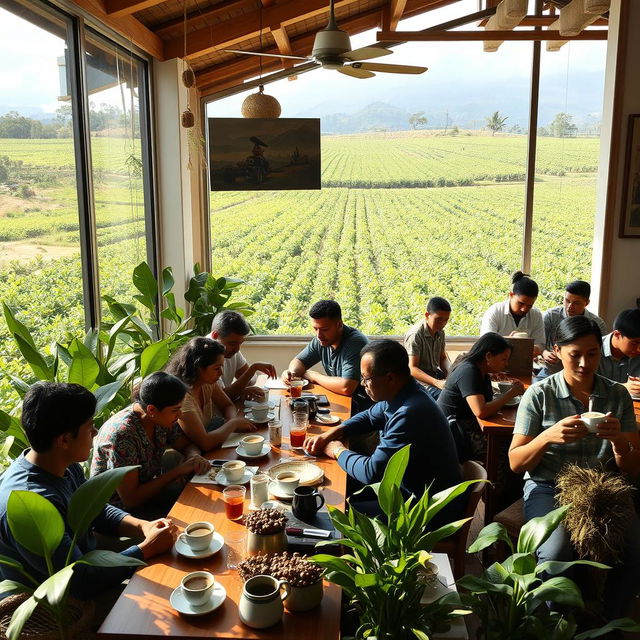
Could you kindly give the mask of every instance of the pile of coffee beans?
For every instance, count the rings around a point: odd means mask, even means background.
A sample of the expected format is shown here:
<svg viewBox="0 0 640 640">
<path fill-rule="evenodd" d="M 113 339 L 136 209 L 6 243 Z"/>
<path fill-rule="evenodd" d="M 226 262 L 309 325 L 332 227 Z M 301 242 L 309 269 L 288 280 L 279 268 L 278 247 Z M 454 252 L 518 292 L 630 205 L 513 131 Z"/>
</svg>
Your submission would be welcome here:
<svg viewBox="0 0 640 640">
<path fill-rule="evenodd" d="M 246 519 L 246 526 L 249 531 L 255 534 L 260 534 L 265 535 L 278 533 L 283 531 L 287 524 L 287 516 L 282 512 L 275 509 L 260 509 L 249 514 Z"/>
<path fill-rule="evenodd" d="M 269 575 L 275 578 L 287 580 L 292 586 L 299 587 L 311 586 L 321 579 L 323 571 L 321 567 L 311 563 L 303 556 L 298 553 L 281 552 L 276 554 L 252 556 L 239 563 L 238 568 L 240 577 L 245 581 L 256 575 Z"/>
</svg>

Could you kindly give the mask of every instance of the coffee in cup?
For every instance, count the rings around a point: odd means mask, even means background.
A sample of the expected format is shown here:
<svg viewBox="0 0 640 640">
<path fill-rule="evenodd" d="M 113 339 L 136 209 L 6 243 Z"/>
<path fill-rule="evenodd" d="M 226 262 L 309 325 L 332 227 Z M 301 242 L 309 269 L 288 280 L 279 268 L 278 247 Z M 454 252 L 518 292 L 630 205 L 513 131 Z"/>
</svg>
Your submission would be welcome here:
<svg viewBox="0 0 640 640">
<path fill-rule="evenodd" d="M 186 575 L 181 582 L 181 587 L 184 595 L 187 601 L 194 606 L 203 605 L 208 601 L 215 584 L 214 576 L 208 572 L 204 571 L 196 571 Z"/>
<path fill-rule="evenodd" d="M 521 331 L 519 332 L 514 332 L 511 337 L 518 338 L 527 338 L 529 333 Z"/>
<path fill-rule="evenodd" d="M 244 475 L 246 466 L 245 462 L 238 460 L 233 460 L 223 464 L 222 469 L 227 481 L 234 483 L 240 481 Z"/>
<path fill-rule="evenodd" d="M 215 528 L 213 524 L 203 521 L 190 524 L 186 527 L 184 532 L 179 537 L 180 540 L 185 543 L 194 551 L 201 551 L 206 549 L 210 546 Z"/>
<path fill-rule="evenodd" d="M 242 446 L 245 452 L 249 455 L 257 455 L 261 453 L 264 442 L 264 437 L 256 434 L 252 434 L 243 438 L 241 441 Z"/>
<path fill-rule="evenodd" d="M 590 433 L 596 433 L 600 424 L 606 420 L 606 415 L 600 412 L 586 412 L 581 415 L 581 419 L 587 428 Z"/>
<path fill-rule="evenodd" d="M 283 471 L 277 474 L 276 479 L 279 488 L 284 494 L 293 496 L 295 490 L 298 486 L 300 481 L 300 477 L 298 473 L 291 471 Z"/>
<path fill-rule="evenodd" d="M 256 422 L 266 422 L 268 417 L 269 410 L 269 406 L 268 402 L 261 404 L 256 404 L 251 407 L 251 414 L 253 418 Z"/>
</svg>

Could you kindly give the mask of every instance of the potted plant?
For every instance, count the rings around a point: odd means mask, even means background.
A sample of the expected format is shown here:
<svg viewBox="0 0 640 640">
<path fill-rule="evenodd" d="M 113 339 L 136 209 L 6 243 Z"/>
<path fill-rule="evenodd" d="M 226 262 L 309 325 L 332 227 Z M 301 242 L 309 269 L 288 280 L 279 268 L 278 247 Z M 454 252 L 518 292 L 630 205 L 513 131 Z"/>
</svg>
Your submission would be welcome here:
<svg viewBox="0 0 640 640">
<path fill-rule="evenodd" d="M 0 555 L 0 563 L 7 565 L 22 575 L 24 581 L 3 580 L 0 584 L 0 593 L 26 594 L 26 599 L 15 609 L 5 635 L 11 640 L 18 640 L 28 630 L 28 621 L 35 612 L 39 613 L 39 627 L 43 620 L 48 620 L 53 631 L 63 640 L 74 621 L 70 616 L 68 590 L 75 566 L 81 563 L 104 567 L 129 566 L 143 566 L 144 562 L 135 558 L 104 550 L 92 550 L 72 563 L 71 554 L 78 538 L 85 534 L 125 475 L 137 467 L 129 466 L 107 471 L 92 478 L 80 486 L 71 498 L 65 520 L 74 535 L 63 567 L 56 571 L 52 559 L 65 534 L 65 522 L 57 509 L 50 501 L 36 493 L 28 491 L 14 491 L 10 494 L 7 506 L 8 525 L 15 540 L 28 551 L 43 558 L 50 576 L 41 583 L 28 572 L 20 562 L 10 557 Z"/>
<path fill-rule="evenodd" d="M 246 526 L 248 531 L 247 542 L 247 554 L 251 555 L 277 553 L 285 550 L 287 545 L 287 539 L 285 531 L 287 523 L 287 518 L 285 514 L 276 509 L 259 509 L 249 514 L 246 519 Z"/>
<path fill-rule="evenodd" d="M 431 531 L 426 531 L 427 525 L 437 513 L 476 481 L 468 481 L 431 496 L 428 490 L 417 500 L 403 498 L 400 487 L 409 459 L 409 445 L 392 455 L 387 465 L 382 482 L 370 486 L 376 493 L 381 507 L 387 518 L 386 524 L 379 519 L 366 517 L 351 506 L 347 516 L 332 505 L 328 507 L 334 527 L 342 534 L 341 544 L 349 548 L 349 552 L 339 557 L 323 554 L 314 555 L 310 560 L 325 569 L 325 579 L 342 587 L 359 619 L 356 637 L 382 640 L 414 638 L 425 640 L 434 632 L 444 632 L 450 627 L 449 621 L 462 613 L 438 602 L 424 606 L 420 605 L 425 586 L 418 577 L 431 558 L 430 552 L 439 540 L 454 533 L 462 527 L 467 519 L 460 520 Z"/>
<path fill-rule="evenodd" d="M 321 567 L 308 561 L 305 557 L 297 553 L 282 552 L 268 555 L 259 555 L 247 558 L 239 564 L 238 569 L 241 578 L 245 581 L 256 575 L 269 575 L 275 578 L 288 581 L 291 590 L 284 601 L 285 608 L 292 612 L 300 612 L 307 611 L 319 605 L 323 596 L 323 571 Z"/>
<path fill-rule="evenodd" d="M 579 587 L 569 578 L 559 575 L 575 565 L 586 565 L 607 570 L 606 565 L 586 560 L 566 562 L 549 561 L 537 564 L 536 551 L 549 537 L 566 515 L 569 506 L 564 506 L 548 513 L 544 517 L 533 518 L 522 527 L 515 548 L 504 526 L 494 522 L 484 528 L 468 551 L 472 553 L 478 552 L 498 541 L 504 542 L 513 553 L 504 562 L 491 564 L 480 577 L 466 575 L 456 583 L 467 591 L 459 596 L 461 603 L 471 609 L 480 619 L 481 625 L 478 636 L 482 640 L 503 640 L 507 638 L 538 640 L 543 637 L 555 640 L 568 640 L 575 636 L 577 640 L 599 637 L 612 630 L 640 631 L 640 626 L 629 619 L 615 620 L 601 628 L 575 635 L 577 627 L 572 614 L 548 610 L 547 601 L 569 608 L 583 609 L 584 605 Z M 451 594 L 445 601 L 456 602 L 458 594 Z"/>
</svg>

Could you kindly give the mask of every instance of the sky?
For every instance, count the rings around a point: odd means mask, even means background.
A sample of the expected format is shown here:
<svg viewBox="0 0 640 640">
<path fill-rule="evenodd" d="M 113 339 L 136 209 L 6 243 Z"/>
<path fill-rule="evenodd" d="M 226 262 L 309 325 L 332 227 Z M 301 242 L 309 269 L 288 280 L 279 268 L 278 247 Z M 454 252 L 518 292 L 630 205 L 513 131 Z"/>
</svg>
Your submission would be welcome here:
<svg viewBox="0 0 640 640">
<path fill-rule="evenodd" d="M 267 86 L 266 92 L 276 96 L 282 105 L 284 118 L 308 114 L 319 115 L 336 112 L 354 112 L 372 102 L 390 102 L 411 110 L 428 106 L 442 110 L 454 109 L 464 97 L 472 100 L 484 92 L 494 92 L 497 84 L 506 89 L 503 100 L 509 100 L 509 87 L 515 87 L 521 94 L 529 83 L 531 43 L 504 43 L 497 53 L 484 53 L 480 42 L 465 43 L 409 43 L 395 47 L 393 55 L 381 61 L 405 64 L 419 64 L 430 68 L 423 75 L 405 77 L 392 74 L 378 74 L 375 78 L 360 80 L 327 70 L 319 70 L 300 75 L 296 81 L 283 80 Z M 12 109 L 53 114 L 58 106 L 59 83 L 57 59 L 65 51 L 62 40 L 0 8 L 0 114 Z M 556 103 L 570 102 L 572 95 L 577 103 L 584 103 L 583 92 L 592 89 L 584 83 L 598 83 L 604 67 L 605 43 L 574 42 L 564 46 L 560 52 L 543 54 L 543 92 L 545 79 L 549 81 L 549 94 Z M 462 0 L 457 3 L 401 22 L 399 29 L 418 30 L 477 10 L 477 0 Z M 241 103 L 246 93 L 211 104 L 209 115 L 232 117 L 239 116 Z M 375 44 L 375 30 L 351 37 L 352 48 Z M 598 110 L 597 100 L 592 110 Z"/>
</svg>

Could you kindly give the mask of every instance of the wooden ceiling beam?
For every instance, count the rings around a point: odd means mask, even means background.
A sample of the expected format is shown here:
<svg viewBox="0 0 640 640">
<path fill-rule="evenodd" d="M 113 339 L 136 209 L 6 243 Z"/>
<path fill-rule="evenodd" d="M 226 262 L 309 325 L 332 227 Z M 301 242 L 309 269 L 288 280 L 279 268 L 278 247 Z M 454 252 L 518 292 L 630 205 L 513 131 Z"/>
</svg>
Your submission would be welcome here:
<svg viewBox="0 0 640 640">
<path fill-rule="evenodd" d="M 559 18 L 555 15 L 535 16 L 531 15 L 525 17 L 518 25 L 522 27 L 546 27 L 551 26 Z M 594 26 L 608 26 L 608 20 L 605 18 L 599 18 L 591 24 Z M 479 26 L 483 26 L 487 23 L 485 19 L 479 23 Z"/>
<path fill-rule="evenodd" d="M 233 10 L 256 6 L 255 0 L 227 0 L 227 1 L 205 9 L 192 11 L 187 14 L 187 28 L 191 28 L 196 22 L 200 22 L 206 19 L 215 19 Z M 183 28 L 184 18 L 180 16 L 155 25 L 151 27 L 154 32 L 161 36 L 165 36 Z"/>
<path fill-rule="evenodd" d="M 396 41 L 407 42 L 417 42 L 440 41 L 444 42 L 463 41 L 483 41 L 487 40 L 522 41 L 569 40 L 606 40 L 608 36 L 608 30 L 586 30 L 575 36 L 562 36 L 559 31 L 535 31 L 531 30 L 513 31 L 461 31 L 415 32 L 398 31 L 392 32 L 377 32 L 377 41 L 392 42 Z"/>
<path fill-rule="evenodd" d="M 387 6 L 388 10 L 384 11 L 383 16 L 383 30 L 396 30 L 398 24 L 403 15 L 408 0 L 390 0 Z M 388 25 L 386 24 L 386 20 L 388 20 Z"/>
<path fill-rule="evenodd" d="M 104 0 L 105 12 L 109 15 L 115 17 L 120 17 L 132 14 L 157 5 L 166 0 Z"/>
<path fill-rule="evenodd" d="M 285 27 L 282 24 L 279 28 L 272 31 L 272 35 L 277 46 L 279 53 L 286 55 L 295 55 L 291 47 L 291 43 Z M 294 61 L 287 58 L 281 58 L 281 63 L 284 68 L 290 68 L 294 66 Z M 291 76 L 290 79 L 295 79 L 295 76 Z"/>
<path fill-rule="evenodd" d="M 153 57 L 159 60 L 165 60 L 164 44 L 163 40 L 150 30 L 138 20 L 133 17 L 128 15 L 119 17 L 111 16 L 107 14 L 101 0 L 74 0 L 75 4 L 90 13 L 106 25 L 130 40 L 141 49 Z"/>
</svg>

